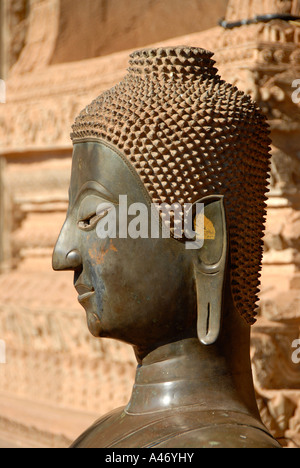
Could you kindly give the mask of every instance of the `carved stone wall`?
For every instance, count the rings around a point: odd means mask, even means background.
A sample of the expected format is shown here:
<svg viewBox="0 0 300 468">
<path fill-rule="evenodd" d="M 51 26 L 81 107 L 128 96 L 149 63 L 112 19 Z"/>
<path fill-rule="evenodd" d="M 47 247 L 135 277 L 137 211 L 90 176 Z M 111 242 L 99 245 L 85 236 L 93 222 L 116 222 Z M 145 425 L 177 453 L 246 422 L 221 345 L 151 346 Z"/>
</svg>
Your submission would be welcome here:
<svg viewBox="0 0 300 468">
<path fill-rule="evenodd" d="M 151 43 L 213 27 L 219 18 L 225 15 L 227 0 L 184 0 L 184 14 L 182 14 L 183 0 L 84 0 L 84 9 L 81 0 L 61 0 L 59 27 L 56 45 L 51 63 L 62 63 L 96 57 L 110 54 L 116 51 L 134 48 L 140 48 Z"/>
<path fill-rule="evenodd" d="M 229 0 L 229 3 L 226 15 L 226 20 L 230 22 L 231 21 L 236 21 L 253 18 L 258 15 L 275 14 L 280 13 L 289 14 L 298 15 L 300 11 L 300 4 L 299 0 L 254 0 L 250 1 L 244 0 Z"/>
<path fill-rule="evenodd" d="M 214 0 L 213 5 L 211 0 L 185 0 L 185 16 L 182 15 L 182 0 L 113 0 L 75 0 L 12 0 L 7 6 L 7 15 L 9 23 L 9 36 L 8 53 L 10 66 L 16 63 L 13 72 L 21 74 L 50 64 L 65 63 L 103 56 L 122 50 L 141 47 L 153 42 L 180 35 L 209 28 L 216 24 L 216 18 L 224 16 L 228 0 Z"/>
<path fill-rule="evenodd" d="M 13 225 L 13 219 L 11 215 L 12 203 L 12 197 L 11 190 L 9 182 L 7 178 L 7 170 L 6 172 L 7 164 L 5 158 L 0 157 L 0 274 L 10 270 L 12 266 L 11 259 L 12 261 L 12 245 L 10 235 L 12 231 Z"/>
<path fill-rule="evenodd" d="M 27 33 L 30 0 L 2 0 L 0 9 L 1 23 L 1 70 L 2 78 L 6 77 L 8 72 L 17 61 L 24 47 Z"/>
</svg>

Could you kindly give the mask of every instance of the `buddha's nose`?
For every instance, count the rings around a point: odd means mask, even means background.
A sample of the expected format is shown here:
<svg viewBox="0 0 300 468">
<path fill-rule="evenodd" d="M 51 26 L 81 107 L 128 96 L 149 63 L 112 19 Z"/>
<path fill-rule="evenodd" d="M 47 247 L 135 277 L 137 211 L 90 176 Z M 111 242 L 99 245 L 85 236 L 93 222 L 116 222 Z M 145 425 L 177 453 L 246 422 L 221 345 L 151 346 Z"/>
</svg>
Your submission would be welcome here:
<svg viewBox="0 0 300 468">
<path fill-rule="evenodd" d="M 73 270 L 74 271 L 80 269 L 82 265 L 82 260 L 81 255 L 75 244 L 75 240 L 72 237 L 70 231 L 68 234 L 66 227 L 64 226 L 57 241 L 56 245 L 54 249 L 52 260 L 52 265 L 54 270 L 57 271 Z"/>
</svg>

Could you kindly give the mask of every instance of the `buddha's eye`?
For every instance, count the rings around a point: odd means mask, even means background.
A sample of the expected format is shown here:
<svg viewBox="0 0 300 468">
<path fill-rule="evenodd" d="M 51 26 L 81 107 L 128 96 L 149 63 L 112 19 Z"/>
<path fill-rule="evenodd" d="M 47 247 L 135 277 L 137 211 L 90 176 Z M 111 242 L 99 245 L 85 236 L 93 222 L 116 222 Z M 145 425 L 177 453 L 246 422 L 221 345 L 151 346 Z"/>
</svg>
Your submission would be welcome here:
<svg viewBox="0 0 300 468">
<path fill-rule="evenodd" d="M 79 209 L 78 214 L 78 220 L 77 224 L 79 229 L 86 231 L 90 231 L 94 229 L 99 221 L 107 215 L 113 205 L 107 202 L 102 203 L 98 197 L 92 196 L 87 196 L 82 202 Z"/>
<path fill-rule="evenodd" d="M 101 214 L 97 215 L 96 213 L 90 216 L 83 220 L 78 222 L 78 227 L 83 230 L 87 231 L 91 230 L 95 228 L 99 220 L 106 216 L 108 212 L 108 209 Z"/>
</svg>

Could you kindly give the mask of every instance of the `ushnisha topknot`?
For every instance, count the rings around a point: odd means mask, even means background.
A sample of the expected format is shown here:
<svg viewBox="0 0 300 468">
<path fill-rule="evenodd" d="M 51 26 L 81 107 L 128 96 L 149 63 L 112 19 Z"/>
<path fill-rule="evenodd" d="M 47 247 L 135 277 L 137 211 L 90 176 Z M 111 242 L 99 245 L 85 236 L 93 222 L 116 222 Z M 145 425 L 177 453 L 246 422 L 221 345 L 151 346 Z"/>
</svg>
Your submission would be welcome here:
<svg viewBox="0 0 300 468">
<path fill-rule="evenodd" d="M 197 74 L 204 76 L 206 72 L 210 76 L 217 75 L 218 71 L 214 66 L 215 62 L 211 59 L 214 54 L 203 49 L 187 47 L 178 47 L 176 48 L 145 49 L 131 54 L 130 67 L 128 71 L 136 74 L 145 75 L 149 74 L 158 76 L 163 74 L 168 75 L 174 73 L 186 76 L 190 74 L 194 76 Z"/>
<path fill-rule="evenodd" d="M 265 117 L 251 98 L 219 77 L 211 52 L 198 48 L 176 47 L 143 50 L 132 53 L 128 73 L 119 84 L 102 94 L 82 111 L 75 122 L 71 136 L 74 143 L 84 140 L 103 140 L 111 143 L 122 152 L 136 170 L 154 203 L 194 203 L 204 196 L 217 194 L 224 195 L 230 235 L 231 284 L 235 305 L 248 324 L 254 324 L 262 256 L 267 186 L 270 161 L 270 149 L 269 128 Z"/>
</svg>

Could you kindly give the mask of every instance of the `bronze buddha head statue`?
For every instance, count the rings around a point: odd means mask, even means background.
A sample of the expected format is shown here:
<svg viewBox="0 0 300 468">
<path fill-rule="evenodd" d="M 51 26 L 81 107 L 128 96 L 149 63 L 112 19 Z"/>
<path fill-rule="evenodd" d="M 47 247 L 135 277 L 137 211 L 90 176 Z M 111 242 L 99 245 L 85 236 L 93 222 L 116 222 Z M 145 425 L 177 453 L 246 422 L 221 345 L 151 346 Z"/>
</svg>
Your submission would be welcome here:
<svg viewBox="0 0 300 468">
<path fill-rule="evenodd" d="M 149 384 L 157 378 L 155 369 L 144 379 L 143 362 L 154 364 L 163 357 L 186 356 L 187 363 L 196 362 L 197 380 L 190 385 L 190 395 L 184 390 L 168 396 L 155 389 L 156 401 L 146 409 L 148 399 L 134 394 L 126 414 L 144 413 L 149 414 L 197 405 L 197 398 L 201 393 L 201 362 L 205 362 L 208 380 L 226 373 L 227 385 L 235 401 L 229 409 L 237 412 L 244 406 L 257 419 L 249 357 L 250 325 L 254 323 L 262 255 L 262 247 L 268 174 L 270 161 L 269 132 L 265 118 L 251 98 L 220 78 L 210 52 L 198 48 L 174 47 L 138 51 L 132 54 L 128 73 L 122 82 L 100 96 L 83 110 L 73 125 L 72 137 L 74 148 L 68 213 L 53 255 L 54 270 L 73 270 L 80 302 L 86 310 L 89 329 L 94 336 L 114 338 L 133 344 L 139 364 L 138 378 Z M 174 204 L 192 207 L 200 203 L 203 209 L 192 221 L 197 239 L 197 222 L 202 225 L 199 248 L 189 248 L 184 234 L 175 237 L 176 223 L 173 208 Z M 169 222 L 161 215 L 159 235 L 151 236 L 151 224 L 154 204 L 171 206 Z M 145 208 L 146 228 L 142 229 L 133 217 L 142 204 Z M 113 212 L 116 226 L 108 228 L 105 236 L 99 235 Z M 213 408 L 211 391 L 206 386 L 203 393 L 207 395 L 207 410 Z M 181 370 L 174 380 L 187 378 L 186 370 Z M 222 409 L 226 403 L 223 397 L 215 409 Z M 162 234 L 167 226 L 171 236 Z M 128 209 L 122 205 L 125 196 Z M 239 383 L 245 387 L 235 391 Z"/>
</svg>

